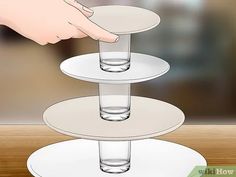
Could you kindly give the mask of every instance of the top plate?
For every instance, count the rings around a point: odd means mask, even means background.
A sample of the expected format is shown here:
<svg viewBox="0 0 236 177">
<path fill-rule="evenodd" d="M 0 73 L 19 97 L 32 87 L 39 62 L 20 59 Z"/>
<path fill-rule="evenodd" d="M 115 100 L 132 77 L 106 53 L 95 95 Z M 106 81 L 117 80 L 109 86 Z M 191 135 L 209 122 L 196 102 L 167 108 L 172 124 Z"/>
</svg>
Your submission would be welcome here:
<svg viewBox="0 0 236 177">
<path fill-rule="evenodd" d="M 137 33 L 149 30 L 157 26 L 160 22 L 160 17 L 155 13 L 149 10 L 144 9 L 136 7 L 129 6 L 125 6 L 113 5 L 111 6 L 103 6 L 93 7 L 92 10 L 94 11 L 94 15 L 90 18 L 90 20 L 103 28 L 111 32 L 118 34 L 128 34 Z"/>
</svg>

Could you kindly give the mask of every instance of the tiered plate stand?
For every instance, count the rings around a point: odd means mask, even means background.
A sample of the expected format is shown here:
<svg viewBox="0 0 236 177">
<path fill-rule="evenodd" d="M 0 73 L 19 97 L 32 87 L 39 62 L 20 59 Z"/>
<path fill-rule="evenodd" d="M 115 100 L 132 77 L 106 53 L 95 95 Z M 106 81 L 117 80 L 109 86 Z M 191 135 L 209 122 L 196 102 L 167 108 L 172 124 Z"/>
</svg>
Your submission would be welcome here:
<svg viewBox="0 0 236 177">
<path fill-rule="evenodd" d="M 29 158 L 27 162 L 27 166 L 32 175 L 36 177 L 106 177 L 114 176 L 127 177 L 186 177 L 192 170 L 196 166 L 206 166 L 206 161 L 202 155 L 195 151 L 187 147 L 173 143 L 150 138 L 168 133 L 175 130 L 183 124 L 184 120 L 184 115 L 182 111 L 173 105 L 157 100 L 143 97 L 131 96 L 131 115 L 127 120 L 121 121 L 107 121 L 100 118 L 99 113 L 99 96 L 91 96 L 67 100 L 53 105 L 46 110 L 43 116 L 45 123 L 54 130 L 61 133 L 75 137 L 84 138 L 49 145 L 33 153 Z M 130 67 L 127 71 L 118 73 L 106 72 L 100 69 L 99 64 L 99 54 L 95 53 L 74 57 L 64 61 L 61 65 L 62 72 L 71 77 L 91 82 L 107 84 L 128 84 L 142 82 L 156 78 L 166 73 L 169 69 L 169 64 L 161 59 L 147 55 L 135 53 L 131 53 L 131 62 Z M 148 30 L 155 27 L 159 24 L 160 20 L 159 16 L 148 10 L 127 6 L 101 6 L 94 8 L 94 14 L 91 20 L 106 29 L 117 34 L 132 34 Z M 132 141 L 131 160 L 131 167 L 129 171 L 119 174 L 111 174 L 101 171 L 99 167 L 99 151 L 97 141 Z"/>
</svg>

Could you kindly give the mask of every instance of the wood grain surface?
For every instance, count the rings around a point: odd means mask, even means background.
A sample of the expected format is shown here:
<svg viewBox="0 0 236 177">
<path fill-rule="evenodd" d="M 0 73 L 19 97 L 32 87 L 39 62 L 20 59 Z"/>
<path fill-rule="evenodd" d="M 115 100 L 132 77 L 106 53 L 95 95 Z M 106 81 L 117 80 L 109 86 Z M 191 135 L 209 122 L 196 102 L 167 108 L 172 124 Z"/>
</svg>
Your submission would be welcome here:
<svg viewBox="0 0 236 177">
<path fill-rule="evenodd" d="M 0 177 L 29 177 L 31 176 L 26 167 L 26 162 L 31 153 L 44 146 L 50 144 L 66 140 L 74 139 L 73 138 L 57 133 L 50 129 L 44 125 L 0 125 Z M 158 137 L 160 139 L 178 143 L 192 148 L 196 150 L 206 157 L 209 165 L 236 165 L 236 125 L 185 125 L 177 130 L 164 136 Z"/>
</svg>

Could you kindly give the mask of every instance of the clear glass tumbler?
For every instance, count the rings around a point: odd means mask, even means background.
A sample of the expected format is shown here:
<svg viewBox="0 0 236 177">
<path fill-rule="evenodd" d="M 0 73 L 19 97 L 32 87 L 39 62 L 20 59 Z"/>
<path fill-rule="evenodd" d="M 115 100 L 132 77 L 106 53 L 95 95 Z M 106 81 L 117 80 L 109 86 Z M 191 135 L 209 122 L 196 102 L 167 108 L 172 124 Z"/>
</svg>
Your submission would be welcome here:
<svg viewBox="0 0 236 177">
<path fill-rule="evenodd" d="M 131 149 L 131 141 L 99 141 L 99 151 L 100 165 L 100 169 L 105 172 L 108 173 L 123 173 L 129 170 L 130 169 Z"/>
<path fill-rule="evenodd" d="M 120 121 L 128 119 L 130 115 L 130 107 L 131 103 L 130 92 L 130 84 L 101 84 L 100 82 L 99 87 L 99 98 L 100 114 L 101 118 L 105 120 L 112 121 Z"/>
<path fill-rule="evenodd" d="M 130 67 L 130 58 L 131 56 L 130 51 L 130 47 L 131 35 L 130 34 L 128 35 L 120 35 L 118 41 L 114 43 L 108 43 L 100 41 L 99 41 L 100 61 L 100 68 L 105 71 L 112 72 L 122 72 L 128 70 Z"/>
</svg>

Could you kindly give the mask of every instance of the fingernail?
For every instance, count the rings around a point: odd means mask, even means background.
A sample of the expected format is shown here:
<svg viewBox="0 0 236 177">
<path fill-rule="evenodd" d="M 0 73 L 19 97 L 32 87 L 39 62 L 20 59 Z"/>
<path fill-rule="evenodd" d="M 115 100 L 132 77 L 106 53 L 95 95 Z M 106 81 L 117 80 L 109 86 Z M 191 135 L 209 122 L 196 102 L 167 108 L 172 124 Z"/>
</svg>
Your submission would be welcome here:
<svg viewBox="0 0 236 177">
<path fill-rule="evenodd" d="M 119 36 L 117 36 L 117 39 L 116 37 L 115 41 L 116 43 L 119 39 Z"/>
<path fill-rule="evenodd" d="M 93 13 L 93 10 L 90 9 L 84 6 L 83 5 L 82 9 L 87 12 L 92 13 Z"/>
</svg>

